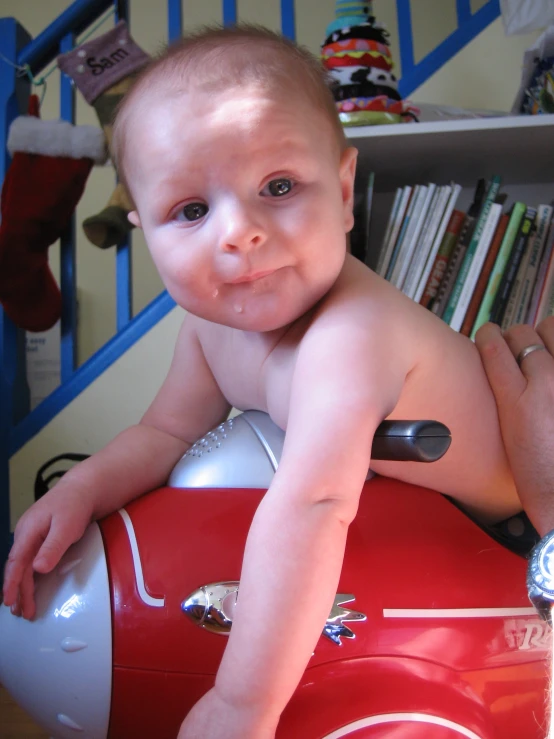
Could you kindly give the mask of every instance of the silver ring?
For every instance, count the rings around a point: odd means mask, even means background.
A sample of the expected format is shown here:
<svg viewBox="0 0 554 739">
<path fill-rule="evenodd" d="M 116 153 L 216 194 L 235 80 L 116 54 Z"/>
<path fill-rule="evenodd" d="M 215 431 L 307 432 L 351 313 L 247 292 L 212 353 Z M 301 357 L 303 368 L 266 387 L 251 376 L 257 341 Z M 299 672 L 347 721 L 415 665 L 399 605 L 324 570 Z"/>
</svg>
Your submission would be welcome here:
<svg viewBox="0 0 554 739">
<path fill-rule="evenodd" d="M 542 344 L 532 344 L 522 349 L 517 356 L 516 360 L 517 364 L 521 367 L 522 362 L 527 356 L 535 351 L 540 350 L 544 350 L 545 346 Z"/>
</svg>

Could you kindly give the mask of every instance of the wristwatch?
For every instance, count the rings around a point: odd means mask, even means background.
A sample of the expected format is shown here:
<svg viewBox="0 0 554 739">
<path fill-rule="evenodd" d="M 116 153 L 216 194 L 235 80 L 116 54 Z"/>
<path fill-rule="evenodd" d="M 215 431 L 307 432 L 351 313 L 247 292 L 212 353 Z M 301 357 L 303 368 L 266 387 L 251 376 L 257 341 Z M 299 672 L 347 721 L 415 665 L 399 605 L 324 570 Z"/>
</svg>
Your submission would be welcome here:
<svg viewBox="0 0 554 739">
<path fill-rule="evenodd" d="M 527 570 L 527 588 L 529 597 L 541 618 L 552 625 L 551 610 L 554 605 L 554 529 L 541 539 L 532 549 Z"/>
</svg>

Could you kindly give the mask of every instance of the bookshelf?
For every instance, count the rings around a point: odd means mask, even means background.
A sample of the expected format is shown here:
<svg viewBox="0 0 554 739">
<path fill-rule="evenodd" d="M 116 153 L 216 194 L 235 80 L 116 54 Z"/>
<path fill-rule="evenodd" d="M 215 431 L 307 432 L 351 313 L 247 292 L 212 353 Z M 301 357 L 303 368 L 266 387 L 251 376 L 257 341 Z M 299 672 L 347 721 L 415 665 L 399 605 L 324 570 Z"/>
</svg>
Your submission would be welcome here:
<svg viewBox="0 0 554 739">
<path fill-rule="evenodd" d="M 348 141 L 359 150 L 359 175 L 361 185 L 369 170 L 375 173 L 374 193 L 371 223 L 370 264 L 376 259 L 396 189 L 400 186 L 431 181 L 444 184 L 454 180 L 462 185 L 463 189 L 456 207 L 467 208 L 477 179 L 497 174 L 502 176 L 502 190 L 508 193 L 507 207 L 517 198 L 527 202 L 550 202 L 554 197 L 554 114 L 538 116 L 512 116 L 441 121 L 435 122 L 346 128 Z"/>
</svg>

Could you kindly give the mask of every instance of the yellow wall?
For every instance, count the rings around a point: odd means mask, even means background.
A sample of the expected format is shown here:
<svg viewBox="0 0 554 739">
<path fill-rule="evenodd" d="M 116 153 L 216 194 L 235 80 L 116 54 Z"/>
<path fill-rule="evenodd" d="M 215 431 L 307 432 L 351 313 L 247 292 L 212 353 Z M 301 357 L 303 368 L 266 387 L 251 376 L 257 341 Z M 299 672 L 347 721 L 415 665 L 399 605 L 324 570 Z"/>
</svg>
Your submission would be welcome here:
<svg viewBox="0 0 554 739">
<path fill-rule="evenodd" d="M 98 450 L 119 432 L 138 421 L 163 381 L 171 359 L 176 338 L 184 313 L 180 308 L 175 308 L 147 334 L 118 360 L 32 439 L 10 460 L 10 472 L 11 516 L 14 524 L 32 501 L 34 479 L 38 468 L 50 458 L 64 452 L 90 453 Z M 51 470 L 63 468 L 63 464 Z"/>
<path fill-rule="evenodd" d="M 32 484 L 36 470 L 47 459 L 62 452 L 94 452 L 120 430 L 138 419 L 159 386 L 169 363 L 182 311 L 176 309 L 34 438 L 13 459 L 11 465 L 13 522 L 32 501 Z M 518 85 L 523 51 L 534 39 L 535 35 L 506 38 L 499 19 L 411 96 L 414 101 L 509 111 Z M 114 249 L 103 252 L 88 242 L 81 233 L 80 221 L 102 208 L 113 184 L 112 167 L 98 167 L 93 172 L 77 211 L 78 232 L 78 276 L 80 307 L 80 361 L 84 360 L 111 337 L 115 330 L 114 292 Z M 415 46 L 416 60 L 428 52 L 455 27 L 455 0 L 417 0 L 413 5 L 413 20 L 417 35 Z M 130 0 L 132 33 L 138 43 L 151 54 L 158 48 L 166 33 L 166 0 Z M 326 25 L 334 16 L 334 0 L 297 0 L 297 31 L 299 41 L 317 53 Z M 36 35 L 68 5 L 68 0 L 2 0 L 0 11 L 3 15 L 17 17 L 32 35 Z M 140 234 L 134 242 L 135 308 L 140 309 L 159 293 L 161 287 Z M 264 24 L 279 29 L 279 0 L 238 0 L 240 19 Z M 200 24 L 220 21 L 221 0 L 184 0 L 184 25 L 188 30 Z M 375 0 L 374 6 L 377 17 L 388 25 L 391 34 L 393 54 L 398 59 L 394 0 Z M 44 118 L 57 117 L 59 88 L 56 72 L 50 77 L 42 114 Z M 97 124 L 95 112 L 77 95 L 77 123 Z M 55 269 L 57 255 L 55 247 L 51 252 L 51 262 Z M 477 9 L 484 0 L 473 0 L 473 9 Z"/>
</svg>

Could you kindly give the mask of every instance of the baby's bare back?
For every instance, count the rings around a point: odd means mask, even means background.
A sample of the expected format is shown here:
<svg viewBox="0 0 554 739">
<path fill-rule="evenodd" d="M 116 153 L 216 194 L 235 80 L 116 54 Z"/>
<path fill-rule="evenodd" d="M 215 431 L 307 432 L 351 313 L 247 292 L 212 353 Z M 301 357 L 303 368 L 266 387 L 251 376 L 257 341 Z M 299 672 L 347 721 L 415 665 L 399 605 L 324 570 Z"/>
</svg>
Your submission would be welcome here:
<svg viewBox="0 0 554 739">
<path fill-rule="evenodd" d="M 371 467 L 378 473 L 432 488 L 453 496 L 480 516 L 497 520 L 508 516 L 521 508 L 513 483 L 501 439 L 495 403 L 476 349 L 471 341 L 453 331 L 433 314 L 417 305 L 354 259 L 348 257 L 341 275 L 332 291 L 315 309 L 288 328 L 268 334 L 248 333 L 200 322 L 198 332 L 206 358 L 217 383 L 230 404 L 241 410 L 256 409 L 267 412 L 278 425 L 286 430 L 297 355 L 307 335 L 321 334 L 321 341 L 325 341 L 331 327 L 345 318 L 345 296 L 350 326 L 359 326 L 364 337 L 371 337 L 363 350 L 338 357 L 338 361 L 364 363 L 368 384 L 379 376 L 386 394 L 389 379 L 402 377 L 387 415 L 390 419 L 434 419 L 446 424 L 452 432 L 452 444 L 444 459 L 432 464 L 373 461 Z M 324 377 L 325 368 L 313 366 L 313 383 Z M 327 429 L 322 418 L 321 433 L 334 433 Z M 360 399 L 364 389 L 360 383 Z"/>
</svg>

